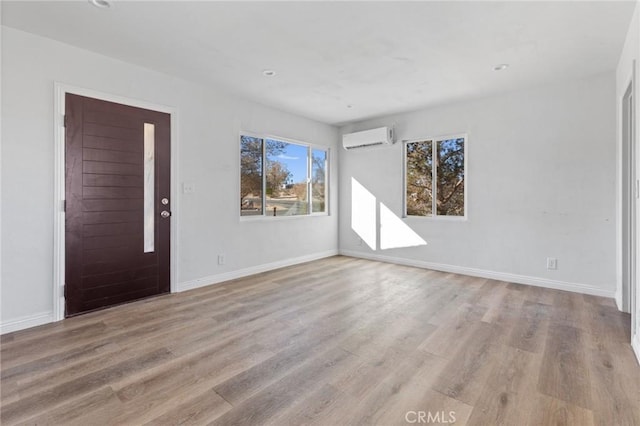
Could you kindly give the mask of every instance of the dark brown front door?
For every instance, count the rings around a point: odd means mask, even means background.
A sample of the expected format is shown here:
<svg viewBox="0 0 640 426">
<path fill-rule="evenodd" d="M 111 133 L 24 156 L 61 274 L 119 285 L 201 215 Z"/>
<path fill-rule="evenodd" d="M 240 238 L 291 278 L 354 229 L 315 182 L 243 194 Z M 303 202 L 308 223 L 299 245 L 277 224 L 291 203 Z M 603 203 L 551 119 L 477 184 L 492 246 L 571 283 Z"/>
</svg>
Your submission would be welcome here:
<svg viewBox="0 0 640 426">
<path fill-rule="evenodd" d="M 65 287 L 66 317 L 170 291 L 170 152 L 170 116 L 167 114 L 75 95 L 66 94 L 66 208 L 65 257 L 66 279 Z"/>
</svg>

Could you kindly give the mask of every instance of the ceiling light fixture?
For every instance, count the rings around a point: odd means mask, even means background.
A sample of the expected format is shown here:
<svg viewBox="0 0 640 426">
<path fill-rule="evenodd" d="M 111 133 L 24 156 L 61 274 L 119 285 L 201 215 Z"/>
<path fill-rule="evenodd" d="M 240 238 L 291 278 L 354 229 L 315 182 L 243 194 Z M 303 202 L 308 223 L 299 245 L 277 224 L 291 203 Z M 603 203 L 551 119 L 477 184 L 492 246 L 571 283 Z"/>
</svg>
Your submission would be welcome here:
<svg viewBox="0 0 640 426">
<path fill-rule="evenodd" d="M 98 8 L 104 9 L 112 7 L 110 1 L 106 0 L 89 0 L 89 3 Z"/>
<path fill-rule="evenodd" d="M 276 72 L 274 70 L 266 69 L 262 71 L 262 74 L 267 77 L 272 77 L 276 75 Z"/>
<path fill-rule="evenodd" d="M 504 64 L 499 64 L 494 66 L 493 69 L 495 71 L 501 71 L 506 70 L 509 66 L 509 64 L 503 63 Z"/>
</svg>

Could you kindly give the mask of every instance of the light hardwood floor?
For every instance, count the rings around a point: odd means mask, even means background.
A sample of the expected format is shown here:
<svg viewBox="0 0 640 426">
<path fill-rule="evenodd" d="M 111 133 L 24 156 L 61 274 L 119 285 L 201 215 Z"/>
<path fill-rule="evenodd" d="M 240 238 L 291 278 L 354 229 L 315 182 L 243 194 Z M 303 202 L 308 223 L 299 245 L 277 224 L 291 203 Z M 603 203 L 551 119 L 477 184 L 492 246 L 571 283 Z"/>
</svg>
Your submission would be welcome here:
<svg viewBox="0 0 640 426">
<path fill-rule="evenodd" d="M 138 424 L 291 425 L 306 424 L 329 425 L 357 424 L 408 425 L 408 421 L 440 419 L 459 425 L 640 425 L 640 369 L 629 345 L 629 316 L 616 311 L 613 300 L 344 257 L 334 257 L 187 292 L 150 299 L 3 336 L 1 342 L 1 424 L 133 425 Z"/>
</svg>

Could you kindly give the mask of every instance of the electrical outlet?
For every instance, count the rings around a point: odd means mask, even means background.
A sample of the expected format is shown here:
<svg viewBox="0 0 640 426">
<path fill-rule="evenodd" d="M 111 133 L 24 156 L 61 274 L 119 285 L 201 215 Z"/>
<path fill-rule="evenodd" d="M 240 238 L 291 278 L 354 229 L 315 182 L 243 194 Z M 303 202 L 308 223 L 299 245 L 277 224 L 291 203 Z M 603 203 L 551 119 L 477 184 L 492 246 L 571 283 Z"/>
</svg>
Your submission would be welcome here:
<svg viewBox="0 0 640 426">
<path fill-rule="evenodd" d="M 195 184 L 190 182 L 183 182 L 183 193 L 186 194 L 191 194 L 195 193 Z"/>
<path fill-rule="evenodd" d="M 558 268 L 558 259 L 556 258 L 547 257 L 547 269 L 550 270 L 557 270 Z"/>
<path fill-rule="evenodd" d="M 224 265 L 225 263 L 225 255 L 223 254 L 219 254 L 218 257 L 218 265 Z"/>
</svg>

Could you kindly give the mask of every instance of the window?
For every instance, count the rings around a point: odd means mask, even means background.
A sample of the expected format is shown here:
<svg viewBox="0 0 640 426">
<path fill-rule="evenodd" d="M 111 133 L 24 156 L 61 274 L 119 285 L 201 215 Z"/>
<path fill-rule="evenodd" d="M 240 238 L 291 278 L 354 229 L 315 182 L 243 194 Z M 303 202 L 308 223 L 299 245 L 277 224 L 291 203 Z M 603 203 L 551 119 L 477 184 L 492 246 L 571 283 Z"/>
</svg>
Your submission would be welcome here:
<svg viewBox="0 0 640 426">
<path fill-rule="evenodd" d="M 440 216 L 465 217 L 465 143 L 466 137 L 460 136 L 450 137 L 407 142 L 405 148 L 405 212 L 407 216 L 425 216 L 436 217 Z"/>
<path fill-rule="evenodd" d="M 241 205 L 241 215 L 263 215 L 263 139 L 246 136 L 241 136 L 241 187 L 240 191 Z"/>
<path fill-rule="evenodd" d="M 327 195 L 326 180 L 328 164 L 328 150 L 304 144 L 290 142 L 271 138 L 242 135 L 240 139 L 241 154 L 240 159 L 241 177 L 240 194 L 241 216 L 264 216 L 271 217 L 309 215 L 327 212 Z"/>
<path fill-rule="evenodd" d="M 328 157 L 326 150 L 318 149 L 312 149 L 312 155 L 311 164 L 312 170 L 311 177 L 312 199 L 312 212 L 315 213 L 326 212 L 326 174 Z"/>
</svg>

